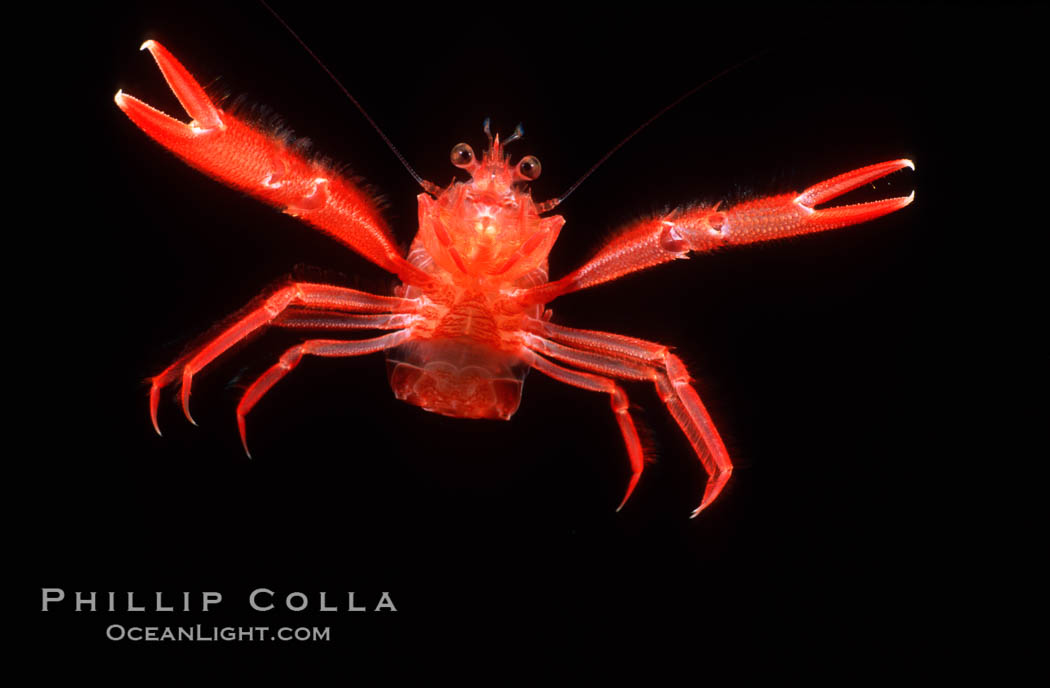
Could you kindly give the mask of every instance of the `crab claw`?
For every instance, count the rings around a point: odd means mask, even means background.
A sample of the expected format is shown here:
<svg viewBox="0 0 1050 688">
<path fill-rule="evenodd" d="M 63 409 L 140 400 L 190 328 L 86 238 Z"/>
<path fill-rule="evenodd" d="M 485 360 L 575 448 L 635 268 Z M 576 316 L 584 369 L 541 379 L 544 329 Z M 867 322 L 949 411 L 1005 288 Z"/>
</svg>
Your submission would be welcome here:
<svg viewBox="0 0 1050 688">
<path fill-rule="evenodd" d="M 814 209 L 817 204 L 832 200 L 852 190 L 904 168 L 915 169 L 914 163 L 907 158 L 875 164 L 846 173 L 809 187 L 794 199 L 794 204 L 811 214 L 805 225 L 819 225 L 821 229 L 829 229 L 868 221 L 902 208 L 910 204 L 914 199 L 914 191 L 906 197 L 896 197 L 877 201 L 823 209 Z"/>
<path fill-rule="evenodd" d="M 869 221 L 900 209 L 910 204 L 914 198 L 914 192 L 907 196 L 842 206 L 817 209 L 816 205 L 830 201 L 852 190 L 902 169 L 915 167 L 911 160 L 901 159 L 874 164 L 842 174 L 809 187 L 797 195 L 786 194 L 748 202 L 722 212 L 712 212 L 706 218 L 710 234 L 729 244 L 742 244 L 788 237 L 828 230 Z"/>
<path fill-rule="evenodd" d="M 872 220 L 905 207 L 914 200 L 914 194 L 875 201 L 827 208 L 815 208 L 816 205 L 830 201 L 852 190 L 904 168 L 915 169 L 914 163 L 906 158 L 874 164 L 845 173 L 811 186 L 798 194 L 785 194 L 749 201 L 724 210 L 716 206 L 695 208 L 670 217 L 664 223 L 670 229 L 668 249 L 679 251 L 703 251 L 729 245 L 738 245 L 778 239 L 829 230 Z"/>
<path fill-rule="evenodd" d="M 141 129 L 160 143 L 183 157 L 187 157 L 187 148 L 195 138 L 203 134 L 225 128 L 221 110 L 214 105 L 201 86 L 186 69 L 169 51 L 156 41 L 148 40 L 142 44 L 141 49 L 150 51 L 169 86 L 185 110 L 194 119 L 189 124 L 183 123 L 121 91 L 117 92 L 114 99 L 118 107 Z"/>
</svg>

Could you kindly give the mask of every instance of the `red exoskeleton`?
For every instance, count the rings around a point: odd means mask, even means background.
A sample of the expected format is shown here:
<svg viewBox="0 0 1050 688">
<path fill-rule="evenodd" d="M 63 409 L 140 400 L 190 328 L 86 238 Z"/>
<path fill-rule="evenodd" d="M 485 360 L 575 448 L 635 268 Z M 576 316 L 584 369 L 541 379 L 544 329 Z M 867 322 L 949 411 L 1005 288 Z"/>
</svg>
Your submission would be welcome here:
<svg viewBox="0 0 1050 688">
<path fill-rule="evenodd" d="M 375 330 L 387 333 L 364 339 L 308 339 L 288 350 L 246 390 L 236 409 L 237 424 L 247 452 L 245 420 L 254 405 L 306 355 L 343 357 L 386 352 L 390 383 L 397 398 L 433 412 L 460 418 L 509 419 L 518 408 L 525 374 L 529 367 L 567 384 L 607 394 L 623 437 L 632 471 L 621 506 L 627 502 L 643 471 L 646 456 L 619 380 L 649 381 L 684 433 L 709 477 L 695 517 L 717 497 L 733 471 L 728 453 L 681 360 L 667 346 L 619 334 L 577 329 L 554 323 L 547 305 L 558 297 L 701 251 L 817 232 L 869 221 L 907 206 L 914 195 L 817 210 L 816 206 L 912 164 L 905 159 L 883 162 L 841 174 L 802 191 L 753 200 L 730 207 L 698 205 L 635 221 L 620 231 L 589 262 L 557 280 L 548 280 L 548 256 L 565 221 L 551 212 L 561 199 L 534 203 L 527 184 L 540 175 L 540 162 L 529 155 L 512 164 L 504 149 L 520 132 L 502 141 L 485 126 L 489 147 L 480 157 L 464 142 L 452 148 L 451 162 L 471 176 L 444 189 L 424 180 L 418 200 L 419 229 L 406 256 L 399 250 L 373 199 L 353 182 L 314 159 L 307 158 L 281 137 L 261 131 L 218 108 L 188 71 L 159 42 L 149 40 L 142 46 L 152 53 L 165 79 L 192 120 L 187 125 L 120 91 L 115 102 L 138 127 L 195 168 L 307 222 L 394 275 L 402 282 L 393 295 L 379 295 L 325 283 L 294 282 L 280 287 L 241 314 L 211 340 L 185 354 L 151 380 L 150 413 L 156 431 L 161 390 L 180 383 L 182 408 L 189 421 L 192 377 L 247 336 L 267 326 L 337 331 Z"/>
</svg>

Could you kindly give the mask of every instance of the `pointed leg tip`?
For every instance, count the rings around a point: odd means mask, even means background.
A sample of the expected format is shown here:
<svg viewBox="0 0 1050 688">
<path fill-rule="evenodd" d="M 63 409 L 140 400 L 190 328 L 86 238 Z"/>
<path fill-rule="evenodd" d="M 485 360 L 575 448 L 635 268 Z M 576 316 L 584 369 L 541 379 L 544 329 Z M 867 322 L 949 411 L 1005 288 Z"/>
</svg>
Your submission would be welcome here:
<svg viewBox="0 0 1050 688">
<path fill-rule="evenodd" d="M 714 502 L 721 492 L 728 479 L 732 471 L 731 468 L 724 472 L 720 480 L 716 482 L 709 482 L 699 506 L 691 514 L 690 519 L 694 518 L 698 515 Z"/>
<path fill-rule="evenodd" d="M 899 162 L 901 162 L 902 166 L 909 168 L 914 171 L 916 169 L 915 165 L 913 161 L 909 159 L 903 159 Z"/>
<path fill-rule="evenodd" d="M 695 519 L 701 512 L 705 510 L 709 503 L 704 502 L 694 510 L 691 513 L 689 517 L 691 519 Z"/>
<path fill-rule="evenodd" d="M 152 51 L 157 44 L 155 40 L 149 39 L 142 43 L 139 49 L 141 51 L 147 50 Z"/>
<path fill-rule="evenodd" d="M 246 434 L 244 430 L 244 426 L 240 425 L 239 429 L 242 446 L 247 457 L 250 461 L 253 457 L 248 447 L 246 439 Z"/>
<path fill-rule="evenodd" d="M 152 381 L 149 398 L 149 412 L 152 425 L 158 436 L 163 436 L 159 427 L 158 416 L 159 400 L 160 388 L 155 377 Z"/>
<path fill-rule="evenodd" d="M 247 444 L 246 435 L 246 427 L 244 415 L 238 414 L 237 419 L 238 430 L 244 451 L 249 460 L 253 458 Z"/>
<path fill-rule="evenodd" d="M 641 471 L 633 474 L 630 480 L 626 493 L 618 507 L 616 508 L 616 512 L 620 512 L 629 500 L 641 476 Z"/>
<path fill-rule="evenodd" d="M 715 494 L 705 494 L 700 505 L 690 514 L 690 519 L 694 519 L 713 502 L 718 493 L 716 491 Z"/>
<path fill-rule="evenodd" d="M 185 416 L 192 425 L 199 427 L 198 424 L 193 417 L 190 410 L 190 391 L 191 379 L 184 375 L 183 381 L 183 385 L 181 397 L 182 408 Z"/>
</svg>

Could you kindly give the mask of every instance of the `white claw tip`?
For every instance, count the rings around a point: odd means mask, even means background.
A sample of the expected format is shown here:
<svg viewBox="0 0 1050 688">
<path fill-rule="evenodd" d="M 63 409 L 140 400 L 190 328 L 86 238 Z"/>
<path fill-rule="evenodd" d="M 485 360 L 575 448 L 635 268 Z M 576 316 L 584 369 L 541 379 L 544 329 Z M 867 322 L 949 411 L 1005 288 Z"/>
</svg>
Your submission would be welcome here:
<svg viewBox="0 0 1050 688">
<path fill-rule="evenodd" d="M 121 89 L 118 89 L 114 97 L 114 101 L 119 107 L 123 107 L 123 94 Z"/>
<path fill-rule="evenodd" d="M 140 47 L 140 51 L 145 50 L 152 50 L 153 44 L 154 46 L 154 41 L 151 39 L 143 42 Z"/>
<path fill-rule="evenodd" d="M 913 170 L 914 172 L 915 168 L 915 165 L 913 161 L 909 159 L 903 159 L 902 162 L 905 166 Z"/>
</svg>

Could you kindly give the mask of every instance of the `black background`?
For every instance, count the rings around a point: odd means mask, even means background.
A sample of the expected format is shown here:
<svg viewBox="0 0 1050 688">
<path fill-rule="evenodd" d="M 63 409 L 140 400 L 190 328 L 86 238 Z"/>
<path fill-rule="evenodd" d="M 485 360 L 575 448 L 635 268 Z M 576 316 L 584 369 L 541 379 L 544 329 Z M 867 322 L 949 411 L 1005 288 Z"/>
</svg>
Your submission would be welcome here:
<svg viewBox="0 0 1050 688">
<path fill-rule="evenodd" d="M 341 284 L 385 293 L 393 279 L 326 237 L 191 170 L 138 132 L 111 102 L 118 87 L 173 114 L 179 107 L 140 42 L 163 41 L 214 94 L 242 95 L 281 114 L 287 125 L 382 190 L 396 237 L 406 245 L 415 231 L 417 187 L 356 111 L 263 8 L 180 3 L 176 8 L 117 4 L 98 11 L 42 75 L 67 105 L 54 113 L 77 152 L 67 170 L 77 182 L 51 201 L 35 238 L 48 243 L 28 307 L 43 322 L 24 370 L 23 434 L 31 439 L 23 513 L 29 607 L 37 606 L 39 589 L 224 592 L 221 613 L 146 616 L 146 623 L 328 624 L 344 657 L 415 639 L 528 636 L 534 644 L 604 629 L 634 633 L 683 622 L 696 641 L 718 633 L 749 646 L 777 621 L 861 634 L 926 594 L 934 510 L 923 479 L 944 459 L 923 441 L 932 391 L 931 305 L 941 268 L 929 259 L 943 227 L 936 210 L 947 202 L 936 180 L 948 171 L 947 144 L 961 126 L 946 113 L 968 75 L 964 39 L 983 17 L 980 8 L 746 9 L 739 12 L 605 9 L 577 17 L 531 4 L 417 9 L 275 3 L 425 178 L 445 185 L 454 174 L 447 153 L 459 140 L 483 148 L 482 118 L 506 135 L 520 120 L 527 132 L 511 153 L 537 155 L 545 167 L 533 196 L 556 197 L 636 125 L 701 81 L 764 50 L 770 51 L 693 95 L 622 149 L 557 210 L 567 221 L 550 260 L 555 278 L 585 260 L 618 225 L 693 200 L 734 200 L 789 191 L 873 162 L 909 156 L 919 171 L 896 174 L 854 194 L 857 201 L 918 191 L 913 206 L 878 221 L 818 236 L 694 257 L 556 301 L 556 322 L 670 343 L 685 359 L 738 467 L 722 496 L 696 520 L 687 518 L 701 496 L 705 475 L 650 386 L 626 385 L 657 450 L 629 504 L 615 513 L 630 471 L 607 398 L 530 374 L 519 413 L 508 423 L 449 419 L 397 402 L 387 386 L 382 359 L 305 360 L 249 416 L 250 462 L 240 449 L 234 417 L 237 395 L 297 337 L 276 331 L 253 340 L 196 377 L 192 406 L 200 428 L 189 426 L 170 394 L 161 402 L 162 439 L 149 426 L 146 378 L 164 368 L 196 335 L 302 264 Z M 127 615 L 37 614 L 41 645 L 87 648 L 103 659 L 146 650 L 104 640 L 104 626 Z M 258 586 L 310 594 L 313 610 L 295 617 L 248 612 L 246 593 Z M 398 614 L 317 614 L 317 593 L 350 591 L 367 602 L 390 590 Z"/>
</svg>

